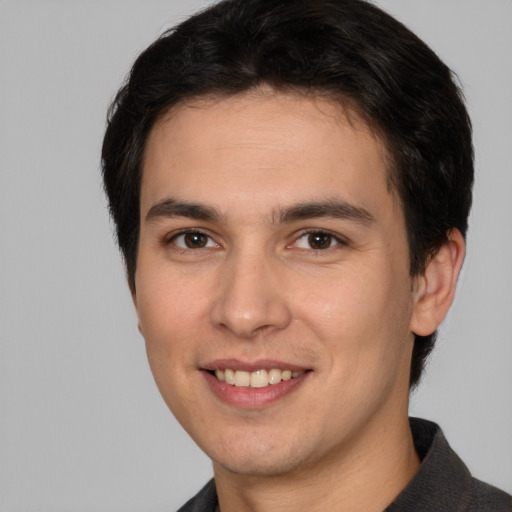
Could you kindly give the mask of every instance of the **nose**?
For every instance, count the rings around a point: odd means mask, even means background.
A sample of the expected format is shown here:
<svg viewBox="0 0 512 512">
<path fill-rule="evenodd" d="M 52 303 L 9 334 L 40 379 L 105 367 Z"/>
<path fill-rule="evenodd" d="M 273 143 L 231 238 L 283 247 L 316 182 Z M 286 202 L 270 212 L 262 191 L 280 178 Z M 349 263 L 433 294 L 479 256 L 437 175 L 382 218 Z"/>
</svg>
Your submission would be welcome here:
<svg viewBox="0 0 512 512">
<path fill-rule="evenodd" d="M 253 338 L 262 333 L 268 333 L 285 328 L 291 322 L 291 315 L 284 285 L 278 262 L 261 254 L 241 254 L 233 255 L 225 262 L 223 270 L 219 275 L 218 295 L 212 306 L 211 315 L 211 320 L 216 327 L 226 330 L 241 338 Z"/>
</svg>

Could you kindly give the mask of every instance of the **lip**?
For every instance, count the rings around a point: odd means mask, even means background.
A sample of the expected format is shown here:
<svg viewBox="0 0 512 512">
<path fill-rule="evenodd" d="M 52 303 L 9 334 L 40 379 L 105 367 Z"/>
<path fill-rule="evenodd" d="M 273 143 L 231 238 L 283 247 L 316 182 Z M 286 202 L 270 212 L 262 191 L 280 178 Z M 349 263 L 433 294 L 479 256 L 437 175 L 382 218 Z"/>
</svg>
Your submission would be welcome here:
<svg viewBox="0 0 512 512">
<path fill-rule="evenodd" d="M 243 409 L 261 409 L 284 399 L 297 390 L 310 376 L 312 372 L 308 368 L 273 360 L 260 360 L 252 362 L 245 362 L 235 359 L 223 359 L 211 362 L 201 368 L 201 372 L 212 392 L 224 403 Z M 251 372 L 263 369 L 269 370 L 273 368 L 286 369 L 293 371 L 305 371 L 300 376 L 272 385 L 261 388 L 239 387 L 219 381 L 211 372 L 219 369 L 223 370 L 227 368 L 234 370 Z"/>
</svg>

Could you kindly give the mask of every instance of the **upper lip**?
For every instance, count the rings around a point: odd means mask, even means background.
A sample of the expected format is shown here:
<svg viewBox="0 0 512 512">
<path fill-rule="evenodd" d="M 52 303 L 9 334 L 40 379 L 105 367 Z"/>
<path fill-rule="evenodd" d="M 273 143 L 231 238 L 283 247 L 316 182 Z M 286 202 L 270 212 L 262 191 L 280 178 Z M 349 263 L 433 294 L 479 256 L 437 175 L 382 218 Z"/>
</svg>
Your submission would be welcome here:
<svg viewBox="0 0 512 512">
<path fill-rule="evenodd" d="M 202 369 L 210 371 L 230 369 L 236 371 L 245 371 L 252 372 L 264 369 L 276 369 L 296 371 L 305 371 L 311 368 L 309 368 L 304 366 L 277 360 L 269 359 L 260 359 L 252 361 L 244 361 L 237 359 L 230 358 L 228 359 L 217 359 L 201 366 Z"/>
</svg>

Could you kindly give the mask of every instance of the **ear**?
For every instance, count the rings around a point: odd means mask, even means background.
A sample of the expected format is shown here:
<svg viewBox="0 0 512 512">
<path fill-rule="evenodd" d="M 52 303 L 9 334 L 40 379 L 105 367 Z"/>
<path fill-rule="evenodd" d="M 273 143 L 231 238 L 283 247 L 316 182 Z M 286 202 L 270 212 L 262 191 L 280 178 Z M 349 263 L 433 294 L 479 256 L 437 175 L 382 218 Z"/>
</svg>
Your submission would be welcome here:
<svg viewBox="0 0 512 512">
<path fill-rule="evenodd" d="M 139 317 L 137 303 L 137 298 L 135 286 L 130 286 L 130 290 L 132 299 L 137 316 L 137 327 L 141 335 L 142 334 L 143 335 L 142 329 Z"/>
<path fill-rule="evenodd" d="M 429 262 L 423 274 L 415 277 L 415 301 L 413 314 L 411 322 L 411 331 L 417 335 L 424 336 L 432 334 L 438 327 L 446 315 L 454 299 L 458 277 L 464 260 L 465 252 L 465 242 L 459 230 L 453 228 L 448 235 L 448 239 L 440 248 Z"/>
</svg>

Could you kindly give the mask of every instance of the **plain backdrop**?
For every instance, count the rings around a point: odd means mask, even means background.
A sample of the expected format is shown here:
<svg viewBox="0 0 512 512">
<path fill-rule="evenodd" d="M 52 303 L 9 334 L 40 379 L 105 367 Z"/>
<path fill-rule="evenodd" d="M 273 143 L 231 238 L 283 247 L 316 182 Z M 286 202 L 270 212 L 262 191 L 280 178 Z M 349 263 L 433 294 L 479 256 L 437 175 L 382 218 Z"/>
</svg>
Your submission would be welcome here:
<svg viewBox="0 0 512 512">
<path fill-rule="evenodd" d="M 99 156 L 108 105 L 138 53 L 167 28 L 207 3 L 200 0 L 32 0 L 0 0 L 0 512 L 116 512 L 174 511 L 211 477 L 210 463 L 181 430 L 160 397 L 149 370 L 105 205 L 99 171 Z M 412 396 L 411 413 L 440 422 L 448 439 L 476 476 L 512 492 L 512 268 L 512 171 L 511 166 L 512 116 L 512 0 L 379 0 L 380 4 L 415 31 L 459 74 L 474 124 L 477 173 L 468 254 L 454 307 L 441 330 L 440 340 L 420 389 Z"/>
</svg>

